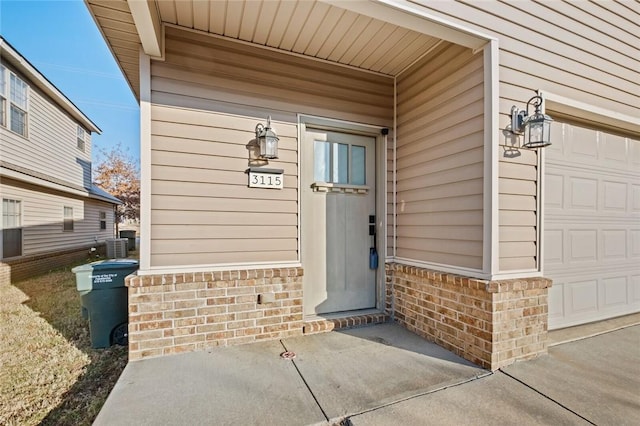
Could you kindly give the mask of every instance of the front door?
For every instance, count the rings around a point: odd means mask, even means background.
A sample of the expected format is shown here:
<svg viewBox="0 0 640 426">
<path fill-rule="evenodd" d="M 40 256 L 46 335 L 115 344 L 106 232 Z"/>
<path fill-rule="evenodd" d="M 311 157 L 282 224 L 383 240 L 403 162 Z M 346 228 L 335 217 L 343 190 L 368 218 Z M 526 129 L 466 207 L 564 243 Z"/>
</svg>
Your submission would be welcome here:
<svg viewBox="0 0 640 426">
<path fill-rule="evenodd" d="M 304 315 L 313 315 L 372 308 L 376 307 L 376 264 L 370 261 L 375 251 L 376 194 L 375 187 L 375 137 L 307 128 L 301 149 L 302 161 L 302 259 L 305 270 L 304 279 Z"/>
</svg>

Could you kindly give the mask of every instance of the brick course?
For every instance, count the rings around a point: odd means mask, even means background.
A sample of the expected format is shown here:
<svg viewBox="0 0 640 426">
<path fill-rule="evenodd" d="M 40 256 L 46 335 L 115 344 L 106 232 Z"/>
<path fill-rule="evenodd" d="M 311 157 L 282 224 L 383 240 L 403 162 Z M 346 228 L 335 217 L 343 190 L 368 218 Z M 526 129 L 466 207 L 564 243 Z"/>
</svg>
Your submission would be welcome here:
<svg viewBox="0 0 640 426">
<path fill-rule="evenodd" d="M 384 323 L 389 321 L 390 317 L 389 313 L 376 313 L 372 314 L 367 314 L 344 317 L 344 318 L 323 319 L 321 318 L 305 321 L 303 329 L 304 334 L 316 334 L 340 329 L 347 328 Z"/>
<path fill-rule="evenodd" d="M 66 250 L 59 250 L 52 252 L 40 253 L 35 255 L 23 256 L 18 258 L 5 260 L 0 269 L 0 283 L 4 280 L 10 280 L 6 282 L 16 282 L 47 273 L 51 271 L 83 260 L 90 261 L 92 256 L 100 255 L 104 256 L 106 252 L 106 245 L 103 243 L 71 248 Z M 89 251 L 92 247 L 97 249 L 93 252 Z M 9 273 L 9 278 L 6 277 Z"/>
<path fill-rule="evenodd" d="M 394 308 L 394 320 L 408 329 L 485 368 L 495 370 L 519 360 L 531 358 L 547 352 L 547 292 L 552 282 L 544 278 L 528 278 L 508 280 L 485 281 L 398 264 L 386 264 L 387 282 L 391 282 L 391 304 Z"/>
<path fill-rule="evenodd" d="M 126 279 L 129 293 L 129 360 L 189 351 L 202 350 L 213 347 L 249 343 L 262 340 L 283 338 L 302 334 L 303 326 L 302 293 L 303 268 L 251 270 L 138 276 L 133 274 Z M 274 302 L 260 304 L 259 295 L 272 293 L 274 297 Z"/>
<path fill-rule="evenodd" d="M 485 368 L 495 370 L 518 360 L 530 358 L 547 352 L 547 293 L 552 281 L 543 278 L 485 281 L 394 263 L 386 265 L 385 312 L 340 318 L 303 320 L 303 272 L 300 268 L 131 276 L 126 281 L 129 291 L 129 351 L 131 360 L 209 348 L 332 331 L 336 329 L 385 322 L 390 318 L 411 331 Z M 275 300 L 269 303 L 259 303 L 264 300 Z"/>
</svg>

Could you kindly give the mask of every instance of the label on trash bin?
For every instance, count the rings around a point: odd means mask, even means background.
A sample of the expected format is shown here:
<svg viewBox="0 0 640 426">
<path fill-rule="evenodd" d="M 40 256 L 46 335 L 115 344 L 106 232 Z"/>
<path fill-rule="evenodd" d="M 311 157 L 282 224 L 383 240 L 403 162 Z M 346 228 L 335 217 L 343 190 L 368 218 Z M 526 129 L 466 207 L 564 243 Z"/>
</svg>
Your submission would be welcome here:
<svg viewBox="0 0 640 426">
<path fill-rule="evenodd" d="M 119 276 L 117 275 L 119 274 L 110 273 L 106 273 L 104 274 L 96 275 L 92 275 L 93 283 L 97 284 L 102 283 L 112 283 L 114 278 Z"/>
</svg>

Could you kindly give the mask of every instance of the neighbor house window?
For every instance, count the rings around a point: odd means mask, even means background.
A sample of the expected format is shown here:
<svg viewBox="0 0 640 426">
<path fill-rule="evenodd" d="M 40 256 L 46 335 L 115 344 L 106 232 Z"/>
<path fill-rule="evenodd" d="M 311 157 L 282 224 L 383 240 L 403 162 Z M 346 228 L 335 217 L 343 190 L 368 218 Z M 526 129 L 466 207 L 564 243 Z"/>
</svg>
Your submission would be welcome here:
<svg viewBox="0 0 640 426">
<path fill-rule="evenodd" d="M 102 212 L 99 212 L 100 223 L 99 224 L 100 226 L 100 230 L 106 230 L 107 228 L 107 216 L 106 212 L 100 211 Z"/>
<path fill-rule="evenodd" d="M 77 129 L 77 148 L 82 151 L 84 152 L 85 150 L 85 133 L 84 129 L 80 126 L 78 126 Z"/>
<path fill-rule="evenodd" d="M 64 209 L 63 226 L 63 230 L 66 231 L 73 231 L 74 229 L 73 209 L 74 208 L 65 206 Z"/>
<path fill-rule="evenodd" d="M 14 132 L 26 137 L 27 135 L 27 108 L 28 88 L 27 84 L 13 73 L 9 73 L 10 89 L 9 124 L 9 128 Z"/>
<path fill-rule="evenodd" d="M 13 257 L 22 255 L 22 217 L 21 200 L 6 199 L 2 199 L 2 234 L 3 252 L 2 256 L 5 258 Z"/>
<path fill-rule="evenodd" d="M 0 65 L 0 125 L 6 126 L 6 101 L 7 97 L 6 70 L 4 66 Z"/>
</svg>

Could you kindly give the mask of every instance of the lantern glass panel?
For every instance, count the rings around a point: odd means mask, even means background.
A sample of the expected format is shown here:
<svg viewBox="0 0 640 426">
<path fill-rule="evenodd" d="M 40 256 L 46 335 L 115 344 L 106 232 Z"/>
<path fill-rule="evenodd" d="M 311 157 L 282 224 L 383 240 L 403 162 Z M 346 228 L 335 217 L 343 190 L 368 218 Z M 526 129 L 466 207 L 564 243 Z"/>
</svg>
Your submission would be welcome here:
<svg viewBox="0 0 640 426">
<path fill-rule="evenodd" d="M 264 147 L 264 151 L 263 156 L 266 158 L 276 158 L 277 156 L 277 150 L 278 138 L 268 136 L 263 139 L 265 140 Z"/>
</svg>

